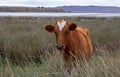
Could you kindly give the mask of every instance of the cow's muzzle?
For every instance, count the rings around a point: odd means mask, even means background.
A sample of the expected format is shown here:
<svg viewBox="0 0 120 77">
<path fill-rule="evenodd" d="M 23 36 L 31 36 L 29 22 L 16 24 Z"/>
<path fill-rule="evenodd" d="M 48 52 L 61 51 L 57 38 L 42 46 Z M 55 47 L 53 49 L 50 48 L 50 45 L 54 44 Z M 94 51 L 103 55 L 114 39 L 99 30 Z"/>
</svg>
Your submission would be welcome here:
<svg viewBox="0 0 120 77">
<path fill-rule="evenodd" d="M 62 45 L 56 45 L 57 49 L 61 51 L 62 50 L 64 46 Z"/>
</svg>

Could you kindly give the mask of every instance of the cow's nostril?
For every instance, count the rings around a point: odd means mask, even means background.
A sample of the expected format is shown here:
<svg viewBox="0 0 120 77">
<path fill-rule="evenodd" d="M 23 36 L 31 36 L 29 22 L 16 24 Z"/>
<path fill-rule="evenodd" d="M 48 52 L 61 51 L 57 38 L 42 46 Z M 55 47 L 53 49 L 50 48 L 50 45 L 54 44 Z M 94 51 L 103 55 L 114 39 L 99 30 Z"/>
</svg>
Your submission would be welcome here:
<svg viewBox="0 0 120 77">
<path fill-rule="evenodd" d="M 63 49 L 63 45 L 58 45 L 56 46 L 58 50 L 62 50 Z"/>
</svg>

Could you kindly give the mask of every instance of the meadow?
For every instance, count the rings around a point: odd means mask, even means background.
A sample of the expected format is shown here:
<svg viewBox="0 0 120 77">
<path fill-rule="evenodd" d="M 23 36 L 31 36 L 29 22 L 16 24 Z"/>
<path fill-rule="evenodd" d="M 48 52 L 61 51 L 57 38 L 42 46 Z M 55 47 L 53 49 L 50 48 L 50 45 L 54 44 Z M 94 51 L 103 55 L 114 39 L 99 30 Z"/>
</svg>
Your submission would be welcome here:
<svg viewBox="0 0 120 77">
<path fill-rule="evenodd" d="M 55 47 L 55 38 L 54 34 L 51 34 L 45 31 L 44 26 L 45 28 L 45 25 L 50 23 L 54 25 L 55 24 L 55 20 L 60 18 L 53 18 L 45 17 L 47 18 L 31 17 L 0 17 L 0 77 L 65 77 L 64 74 L 64 67 L 63 62 L 60 51 L 58 51 Z M 90 61 L 86 61 L 82 64 L 83 68 L 79 66 L 81 63 L 78 62 L 77 73 L 76 72 L 72 72 L 72 77 L 120 77 L 120 18 L 100 18 L 74 17 L 63 17 L 71 22 L 74 22 L 81 26 L 87 27 L 89 29 L 92 42 L 94 48 L 94 52 L 92 57 Z"/>
</svg>

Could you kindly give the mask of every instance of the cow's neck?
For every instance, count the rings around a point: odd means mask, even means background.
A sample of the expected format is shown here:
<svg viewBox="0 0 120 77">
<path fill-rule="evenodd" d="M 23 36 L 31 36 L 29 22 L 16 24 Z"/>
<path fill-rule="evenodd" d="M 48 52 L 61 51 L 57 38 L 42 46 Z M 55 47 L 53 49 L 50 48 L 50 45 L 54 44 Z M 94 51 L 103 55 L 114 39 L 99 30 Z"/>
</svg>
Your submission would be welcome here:
<svg viewBox="0 0 120 77">
<path fill-rule="evenodd" d="M 69 38 L 68 39 L 67 46 L 66 46 L 68 50 L 74 50 L 75 46 L 74 40 L 74 36 L 72 36 L 73 34 L 72 35 L 73 32 L 74 31 L 70 32 Z"/>
<path fill-rule="evenodd" d="M 78 49 L 76 48 L 80 48 L 77 46 L 80 46 L 81 42 L 81 41 L 78 36 L 76 29 L 75 31 L 71 31 L 68 39 L 67 46 L 69 50 L 73 50 L 73 51 Z M 78 44 L 78 42 L 79 42 L 79 43 Z"/>
</svg>

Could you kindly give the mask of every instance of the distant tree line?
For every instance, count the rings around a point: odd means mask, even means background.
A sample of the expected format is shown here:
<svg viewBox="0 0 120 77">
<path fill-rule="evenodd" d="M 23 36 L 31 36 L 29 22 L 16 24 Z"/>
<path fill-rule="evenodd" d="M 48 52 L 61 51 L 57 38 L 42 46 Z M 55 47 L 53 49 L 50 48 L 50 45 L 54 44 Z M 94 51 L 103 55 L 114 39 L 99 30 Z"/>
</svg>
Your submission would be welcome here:
<svg viewBox="0 0 120 77">
<path fill-rule="evenodd" d="M 0 12 L 65 12 L 61 9 L 56 8 L 52 8 L 48 7 L 50 8 L 42 7 L 11 7 L 5 6 L 1 6 L 0 8 Z"/>
</svg>

